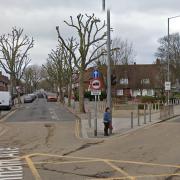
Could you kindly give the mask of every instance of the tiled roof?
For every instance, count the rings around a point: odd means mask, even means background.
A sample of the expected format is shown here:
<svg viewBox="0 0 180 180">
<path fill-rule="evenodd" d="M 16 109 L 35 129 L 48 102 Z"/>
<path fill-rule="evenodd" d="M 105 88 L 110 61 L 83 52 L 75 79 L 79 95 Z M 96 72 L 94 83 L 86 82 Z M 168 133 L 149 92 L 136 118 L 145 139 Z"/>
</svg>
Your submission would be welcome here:
<svg viewBox="0 0 180 180">
<path fill-rule="evenodd" d="M 129 88 L 133 89 L 142 86 L 141 81 L 143 79 L 149 79 L 150 83 L 148 84 L 144 84 L 143 87 L 148 88 L 159 88 L 160 86 L 160 78 L 161 68 L 160 64 L 132 64 L 130 65 L 117 65 L 112 67 L 112 74 L 115 74 L 116 76 L 117 82 L 116 87 L 121 88 Z M 87 83 L 91 78 L 91 74 L 93 71 L 94 67 L 91 67 L 87 69 L 84 74 L 84 82 Z M 102 74 L 104 78 L 105 78 L 107 74 L 107 70 L 106 66 L 102 66 L 104 67 L 99 67 L 98 69 Z M 120 85 L 120 79 L 127 78 L 128 80 L 128 85 Z M 77 78 L 76 83 L 80 81 Z"/>
</svg>

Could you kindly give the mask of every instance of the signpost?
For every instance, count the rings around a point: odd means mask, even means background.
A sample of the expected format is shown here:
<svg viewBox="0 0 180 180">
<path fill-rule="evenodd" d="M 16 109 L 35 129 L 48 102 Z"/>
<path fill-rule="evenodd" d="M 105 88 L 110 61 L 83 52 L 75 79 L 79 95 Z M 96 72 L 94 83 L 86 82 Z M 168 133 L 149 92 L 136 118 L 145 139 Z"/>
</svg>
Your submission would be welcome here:
<svg viewBox="0 0 180 180">
<path fill-rule="evenodd" d="M 170 91 L 171 89 L 171 82 L 167 81 L 165 83 L 165 89 L 166 91 Z"/>
<path fill-rule="evenodd" d="M 101 79 L 100 78 L 100 73 L 97 69 L 95 70 L 94 70 L 92 74 L 93 74 L 93 78 L 90 83 L 91 91 L 91 95 L 94 95 L 95 97 L 95 112 L 94 127 L 94 136 L 97 136 L 97 97 L 101 95 L 102 83 Z"/>
</svg>

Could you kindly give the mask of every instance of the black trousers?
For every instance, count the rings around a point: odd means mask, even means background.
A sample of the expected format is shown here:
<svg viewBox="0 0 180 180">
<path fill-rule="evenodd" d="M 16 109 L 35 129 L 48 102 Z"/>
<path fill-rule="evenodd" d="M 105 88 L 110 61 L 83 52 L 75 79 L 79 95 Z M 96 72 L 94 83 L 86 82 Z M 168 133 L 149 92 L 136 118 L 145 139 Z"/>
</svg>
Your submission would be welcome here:
<svg viewBox="0 0 180 180">
<path fill-rule="evenodd" d="M 109 123 L 110 122 L 104 122 L 104 135 L 107 136 L 108 135 Z"/>
</svg>

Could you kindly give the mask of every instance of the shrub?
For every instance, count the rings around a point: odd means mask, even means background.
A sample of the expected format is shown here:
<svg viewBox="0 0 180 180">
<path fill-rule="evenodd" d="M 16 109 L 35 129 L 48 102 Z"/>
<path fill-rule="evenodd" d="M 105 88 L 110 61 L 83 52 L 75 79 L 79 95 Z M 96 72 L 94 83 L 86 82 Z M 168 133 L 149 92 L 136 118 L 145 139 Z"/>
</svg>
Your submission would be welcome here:
<svg viewBox="0 0 180 180">
<path fill-rule="evenodd" d="M 141 102 L 144 103 L 154 103 L 156 100 L 156 98 L 151 96 L 142 96 L 141 98 Z"/>
</svg>

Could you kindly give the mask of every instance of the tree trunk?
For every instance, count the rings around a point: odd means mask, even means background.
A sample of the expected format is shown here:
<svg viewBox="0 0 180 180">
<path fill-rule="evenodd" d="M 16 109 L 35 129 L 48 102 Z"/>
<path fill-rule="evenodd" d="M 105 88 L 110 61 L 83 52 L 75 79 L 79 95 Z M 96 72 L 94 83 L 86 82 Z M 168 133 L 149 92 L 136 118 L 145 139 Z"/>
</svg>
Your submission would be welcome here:
<svg viewBox="0 0 180 180">
<path fill-rule="evenodd" d="M 11 74 L 10 79 L 10 88 L 11 96 L 13 99 L 13 76 Z"/>
<path fill-rule="evenodd" d="M 20 93 L 18 89 L 17 91 L 18 99 L 18 104 L 22 104 L 21 99 Z"/>
<path fill-rule="evenodd" d="M 79 81 L 79 110 L 81 113 L 85 113 L 84 100 L 84 81 L 83 74 L 84 76 L 84 72 L 81 68 L 80 72 Z"/>
<path fill-rule="evenodd" d="M 60 82 L 58 88 L 59 86 L 59 99 L 61 103 L 64 103 L 64 96 L 62 90 L 62 86 Z"/>
<path fill-rule="evenodd" d="M 70 108 L 71 104 L 72 92 L 72 78 L 70 78 L 70 80 L 68 90 L 68 105 Z"/>
<path fill-rule="evenodd" d="M 17 83 L 15 79 L 15 84 L 14 85 L 16 89 L 17 96 L 18 100 L 18 104 L 19 104 L 23 103 L 21 101 L 20 91 L 20 87 L 18 83 Z M 17 88 L 18 85 L 18 90 Z"/>
</svg>

